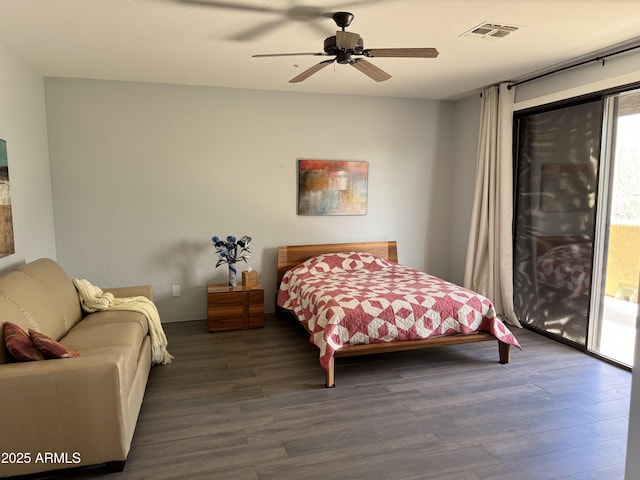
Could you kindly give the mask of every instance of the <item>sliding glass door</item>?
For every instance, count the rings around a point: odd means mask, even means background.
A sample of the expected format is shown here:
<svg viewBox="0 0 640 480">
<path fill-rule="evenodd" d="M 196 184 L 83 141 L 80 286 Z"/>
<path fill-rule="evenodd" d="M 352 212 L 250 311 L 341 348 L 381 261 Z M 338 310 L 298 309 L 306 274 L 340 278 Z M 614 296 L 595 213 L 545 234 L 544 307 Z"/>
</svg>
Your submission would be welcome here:
<svg viewBox="0 0 640 480">
<path fill-rule="evenodd" d="M 602 120 L 602 101 L 598 99 L 517 115 L 515 120 L 516 194 L 514 237 L 514 306 L 520 321 L 533 328 L 581 346 L 586 346 L 592 277 L 593 248 L 596 213 L 596 194 Z"/>
<path fill-rule="evenodd" d="M 514 121 L 515 195 L 514 248 L 514 305 L 520 321 L 531 328 L 629 366 L 633 363 L 635 318 L 638 307 L 638 289 L 640 274 L 640 90 L 592 96 L 573 102 L 516 113 Z"/>
</svg>

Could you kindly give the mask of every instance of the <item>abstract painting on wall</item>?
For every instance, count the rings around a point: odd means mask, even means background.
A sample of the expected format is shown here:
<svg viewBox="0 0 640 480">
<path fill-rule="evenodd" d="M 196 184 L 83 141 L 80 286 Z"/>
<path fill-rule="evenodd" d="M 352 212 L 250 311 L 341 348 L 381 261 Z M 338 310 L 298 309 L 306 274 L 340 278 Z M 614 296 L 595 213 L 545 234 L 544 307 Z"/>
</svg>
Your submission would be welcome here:
<svg viewBox="0 0 640 480">
<path fill-rule="evenodd" d="M 367 215 L 368 178 L 368 161 L 306 160 L 299 160 L 298 171 L 298 215 L 318 216 L 323 215 Z"/>
<path fill-rule="evenodd" d="M 10 187 L 8 167 L 7 149 L 5 140 L 0 139 L 0 258 L 15 253 L 12 215 L 10 195 L 9 187 Z"/>
</svg>

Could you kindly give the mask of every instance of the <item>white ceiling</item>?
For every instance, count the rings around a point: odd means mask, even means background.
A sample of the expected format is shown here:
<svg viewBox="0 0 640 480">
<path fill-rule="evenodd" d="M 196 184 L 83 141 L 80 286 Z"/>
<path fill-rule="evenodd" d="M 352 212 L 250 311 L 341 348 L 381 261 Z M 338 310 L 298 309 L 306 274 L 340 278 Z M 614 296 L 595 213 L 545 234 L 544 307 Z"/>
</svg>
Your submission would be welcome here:
<svg viewBox="0 0 640 480">
<path fill-rule="evenodd" d="M 73 77 L 321 93 L 439 99 L 457 99 L 495 82 L 515 79 L 640 36 L 640 0 L 268 0 L 0 0 L 0 41 L 45 76 Z M 348 30 L 362 35 L 365 48 L 416 47 L 436 47 L 440 53 L 438 59 L 376 58 L 369 60 L 392 75 L 390 80 L 378 84 L 348 65 L 333 64 L 301 83 L 291 85 L 288 80 L 325 58 L 311 56 L 251 58 L 256 53 L 321 52 L 325 37 L 335 34 L 336 23 L 322 14 L 345 10 L 354 13 L 355 18 Z M 466 38 L 460 35 L 485 21 L 516 25 L 524 28 L 501 39 Z"/>
</svg>

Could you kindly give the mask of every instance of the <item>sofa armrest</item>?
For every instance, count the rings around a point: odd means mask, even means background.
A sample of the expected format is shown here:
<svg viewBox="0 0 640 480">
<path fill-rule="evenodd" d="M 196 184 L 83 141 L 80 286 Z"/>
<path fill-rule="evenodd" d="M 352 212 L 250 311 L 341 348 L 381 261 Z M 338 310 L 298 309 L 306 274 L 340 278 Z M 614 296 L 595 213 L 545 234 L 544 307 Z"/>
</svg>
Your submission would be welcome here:
<svg viewBox="0 0 640 480">
<path fill-rule="evenodd" d="M 147 298 L 153 302 L 154 298 L 153 289 L 151 285 L 140 285 L 138 286 L 119 287 L 107 288 L 103 290 L 106 292 L 110 292 L 116 297 L 120 298 L 129 297 L 143 296 Z"/>
<path fill-rule="evenodd" d="M 61 454 L 70 464 L 53 464 L 46 466 L 54 469 L 122 460 L 126 459 L 127 452 L 126 431 L 126 422 L 123 416 L 123 399 L 119 355 L 111 354 L 32 362 L 4 364 L 0 366 L 0 409 L 3 419 L 0 431 L 0 443 L 3 452 L 29 453 L 30 463 L 0 464 L 0 476 L 25 474 L 43 470 L 43 465 L 36 463 L 38 455 L 53 452 Z"/>
</svg>

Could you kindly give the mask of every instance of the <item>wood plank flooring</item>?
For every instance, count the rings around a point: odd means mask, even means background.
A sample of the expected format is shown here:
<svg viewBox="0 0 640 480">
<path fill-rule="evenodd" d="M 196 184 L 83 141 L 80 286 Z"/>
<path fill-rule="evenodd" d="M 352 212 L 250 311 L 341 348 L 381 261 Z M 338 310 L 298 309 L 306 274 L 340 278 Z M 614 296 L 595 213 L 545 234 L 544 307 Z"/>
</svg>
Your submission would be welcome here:
<svg viewBox="0 0 640 480">
<path fill-rule="evenodd" d="M 126 468 L 123 473 L 107 474 L 101 469 L 73 470 L 54 478 L 127 480 L 138 479 L 313 480 L 317 479 L 564 480 L 623 480 L 624 472 L 631 374 L 536 333 L 516 328 L 514 332 L 525 350 L 512 349 L 511 364 L 499 365 L 497 343 L 488 342 L 415 351 L 336 359 L 336 389 L 326 389 L 316 347 L 308 343 L 308 335 L 288 316 L 267 315 L 264 329 L 207 334 L 206 321 L 165 324 L 170 352 L 176 357 L 173 364 L 153 368 Z"/>
</svg>

